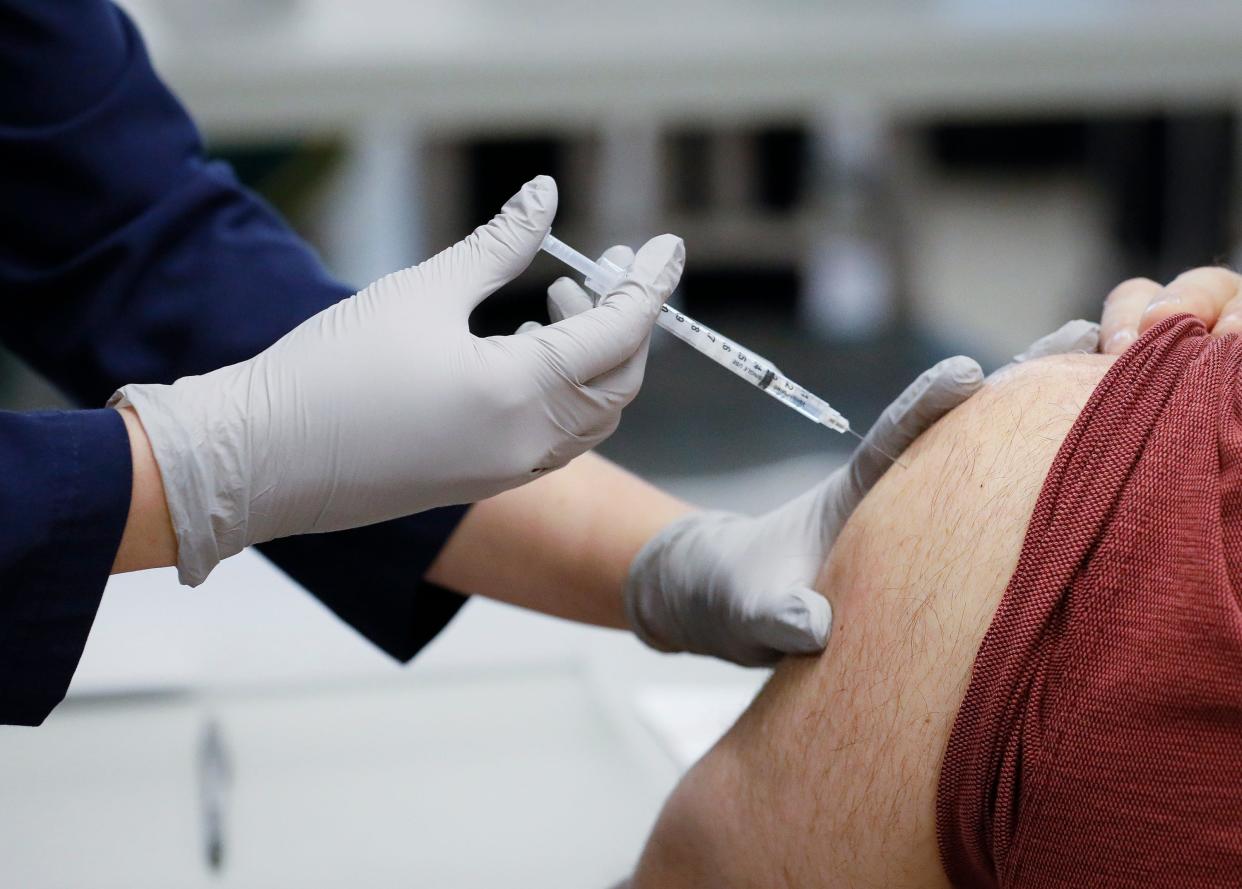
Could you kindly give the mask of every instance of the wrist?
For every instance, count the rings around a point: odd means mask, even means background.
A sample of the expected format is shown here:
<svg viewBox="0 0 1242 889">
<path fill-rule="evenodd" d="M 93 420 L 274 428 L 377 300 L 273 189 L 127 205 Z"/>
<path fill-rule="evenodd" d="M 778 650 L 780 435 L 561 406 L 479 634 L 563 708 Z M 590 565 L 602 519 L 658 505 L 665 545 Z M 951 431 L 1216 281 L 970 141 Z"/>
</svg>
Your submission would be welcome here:
<svg viewBox="0 0 1242 889">
<path fill-rule="evenodd" d="M 126 524 L 112 570 L 114 574 L 176 564 L 177 546 L 169 514 L 161 475 L 146 431 L 136 411 L 130 406 L 116 408 L 124 421 L 130 444 L 132 472 L 130 505 Z"/>
</svg>

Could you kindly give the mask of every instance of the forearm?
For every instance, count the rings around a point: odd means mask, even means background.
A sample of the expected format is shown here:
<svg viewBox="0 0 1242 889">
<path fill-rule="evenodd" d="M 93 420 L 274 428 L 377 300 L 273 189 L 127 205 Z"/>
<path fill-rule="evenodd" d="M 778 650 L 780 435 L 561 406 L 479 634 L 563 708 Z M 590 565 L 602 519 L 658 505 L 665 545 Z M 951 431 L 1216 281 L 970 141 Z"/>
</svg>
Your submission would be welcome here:
<svg viewBox="0 0 1242 889">
<path fill-rule="evenodd" d="M 120 408 L 129 438 L 132 462 L 132 492 L 127 521 L 112 569 L 113 574 L 174 565 L 176 561 L 177 547 L 165 498 L 161 476 L 150 445 L 140 420 L 132 407 Z"/>
<path fill-rule="evenodd" d="M 473 506 L 428 571 L 427 580 L 460 592 L 477 594 L 564 618 L 607 627 L 626 628 L 621 592 L 631 563 L 640 548 L 662 527 L 691 510 L 690 506 L 592 453 L 585 454 L 557 472 Z"/>
</svg>

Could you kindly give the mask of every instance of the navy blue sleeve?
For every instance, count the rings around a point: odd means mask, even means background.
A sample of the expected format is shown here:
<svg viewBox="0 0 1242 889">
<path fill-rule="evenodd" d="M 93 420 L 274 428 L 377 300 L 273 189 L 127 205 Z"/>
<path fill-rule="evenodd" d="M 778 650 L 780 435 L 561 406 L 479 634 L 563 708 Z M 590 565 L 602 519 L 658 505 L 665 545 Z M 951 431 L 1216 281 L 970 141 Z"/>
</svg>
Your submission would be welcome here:
<svg viewBox="0 0 1242 889">
<path fill-rule="evenodd" d="M 187 114 L 154 73 L 136 29 L 124 14 L 104 0 L 0 0 L 0 297 L 5 311 L 0 333 L 7 345 L 81 404 L 100 405 L 118 386 L 131 382 L 168 382 L 252 357 L 303 320 L 353 292 L 326 274 L 316 256 L 264 202 L 238 184 L 227 166 L 205 159 L 199 134 Z M 459 595 L 424 582 L 422 576 L 465 511 L 457 506 L 355 531 L 287 540 L 262 546 L 263 553 L 394 658 L 408 659 L 451 618 L 463 600 Z"/>
<path fill-rule="evenodd" d="M 0 724 L 38 725 L 64 696 L 89 634 L 125 526 L 131 493 L 131 460 L 127 433 L 120 415 L 112 409 L 21 414 L 0 412 Z"/>
</svg>

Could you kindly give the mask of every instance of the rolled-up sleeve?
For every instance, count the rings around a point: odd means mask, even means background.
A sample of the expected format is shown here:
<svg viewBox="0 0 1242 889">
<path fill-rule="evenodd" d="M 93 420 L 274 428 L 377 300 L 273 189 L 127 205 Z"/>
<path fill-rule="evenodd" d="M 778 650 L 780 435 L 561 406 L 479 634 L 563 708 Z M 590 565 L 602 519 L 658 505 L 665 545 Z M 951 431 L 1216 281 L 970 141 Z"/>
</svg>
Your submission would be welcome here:
<svg viewBox="0 0 1242 889">
<path fill-rule="evenodd" d="M 125 425 L 117 411 L 104 409 L 23 414 L 0 412 L 0 724 L 39 725 L 64 696 L 85 646 L 126 522 L 131 493 L 131 457 Z"/>
<path fill-rule="evenodd" d="M 262 200 L 240 185 L 226 165 L 206 159 L 196 126 L 153 71 L 138 32 L 123 12 L 104 0 L 0 0 L 0 232 L 0 300 L 6 310 L 0 333 L 8 346 L 82 405 L 100 406 L 117 387 L 132 382 L 168 382 L 252 357 L 307 318 L 354 292 L 326 273 L 313 251 Z M 457 506 L 351 532 L 274 542 L 260 549 L 341 617 L 394 657 L 407 660 L 451 618 L 464 599 L 421 578 L 466 510 Z"/>
</svg>

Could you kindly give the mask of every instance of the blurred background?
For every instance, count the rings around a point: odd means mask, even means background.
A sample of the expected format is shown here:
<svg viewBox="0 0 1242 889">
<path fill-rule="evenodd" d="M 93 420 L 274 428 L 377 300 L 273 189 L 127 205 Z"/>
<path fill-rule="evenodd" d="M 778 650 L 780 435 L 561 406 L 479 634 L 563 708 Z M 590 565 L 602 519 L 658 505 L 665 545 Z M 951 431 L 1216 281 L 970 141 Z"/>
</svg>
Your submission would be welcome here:
<svg viewBox="0 0 1242 889">
<path fill-rule="evenodd" d="M 915 374 L 945 355 L 967 352 L 990 368 L 1071 317 L 1097 318 L 1104 294 L 1126 276 L 1167 278 L 1192 265 L 1230 261 L 1239 245 L 1238 112 L 1242 103 L 1242 5 L 1226 2 L 1056 0 L 1020 6 L 988 0 L 723 0 L 709 3 L 639 0 L 606 10 L 560 0 L 211 0 L 127 0 L 162 73 L 202 125 L 210 150 L 280 209 L 342 278 L 358 284 L 418 260 L 466 235 L 533 174 L 552 173 L 561 187 L 556 234 L 589 254 L 668 230 L 685 238 L 689 263 L 676 301 L 690 313 L 761 352 L 864 428 Z M 766 674 L 684 657 L 659 657 L 628 638 L 474 601 L 412 666 L 399 670 L 259 557 L 243 553 L 191 593 L 162 570 L 112 582 L 68 702 L 39 730 L 0 729 L 0 886 L 602 886 L 627 873 L 668 789 L 742 709 Z M 806 422 L 657 332 L 644 390 L 602 453 L 683 496 L 709 506 L 759 511 L 809 487 L 843 460 L 851 441 Z M 542 291 L 561 270 L 544 257 L 475 314 L 478 333 L 509 332 L 527 318 L 545 319 Z M 61 397 L 7 356 L 0 359 L 0 408 L 62 405 Z"/>
</svg>

